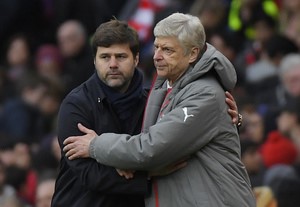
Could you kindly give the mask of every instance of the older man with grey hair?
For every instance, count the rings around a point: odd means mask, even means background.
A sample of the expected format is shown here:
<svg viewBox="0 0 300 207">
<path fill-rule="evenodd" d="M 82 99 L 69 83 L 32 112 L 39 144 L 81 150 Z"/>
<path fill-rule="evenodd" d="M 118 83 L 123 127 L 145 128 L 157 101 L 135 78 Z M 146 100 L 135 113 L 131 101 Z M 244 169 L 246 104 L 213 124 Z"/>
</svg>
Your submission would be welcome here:
<svg viewBox="0 0 300 207">
<path fill-rule="evenodd" d="M 280 79 L 284 88 L 289 95 L 293 97 L 300 97 L 300 54 L 298 53 L 293 53 L 285 56 L 282 60 L 280 66 L 279 73 Z"/>
</svg>

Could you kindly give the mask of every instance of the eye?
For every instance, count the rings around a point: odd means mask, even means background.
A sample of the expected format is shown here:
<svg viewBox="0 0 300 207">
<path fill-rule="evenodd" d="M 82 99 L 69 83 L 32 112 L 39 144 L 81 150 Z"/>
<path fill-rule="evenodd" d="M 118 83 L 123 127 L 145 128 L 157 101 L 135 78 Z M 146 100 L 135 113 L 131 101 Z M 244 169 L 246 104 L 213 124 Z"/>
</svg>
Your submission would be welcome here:
<svg viewBox="0 0 300 207">
<path fill-rule="evenodd" d="M 116 58 L 120 61 L 127 59 L 128 56 L 125 54 L 118 54 L 120 55 L 116 55 Z"/>
<path fill-rule="evenodd" d="M 108 60 L 109 60 L 110 56 L 106 54 L 102 54 L 102 56 L 101 54 L 99 58 L 101 59 Z"/>
<path fill-rule="evenodd" d="M 175 52 L 174 49 L 167 47 L 163 48 L 162 49 L 164 53 L 169 55 Z"/>
</svg>

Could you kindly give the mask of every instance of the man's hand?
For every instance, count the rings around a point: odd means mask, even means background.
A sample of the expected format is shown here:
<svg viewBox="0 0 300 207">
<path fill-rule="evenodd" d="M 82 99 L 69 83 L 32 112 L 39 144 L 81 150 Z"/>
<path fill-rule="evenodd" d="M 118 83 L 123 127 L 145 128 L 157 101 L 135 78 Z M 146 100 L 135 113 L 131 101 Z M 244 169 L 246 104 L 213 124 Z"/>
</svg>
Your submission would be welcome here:
<svg viewBox="0 0 300 207">
<path fill-rule="evenodd" d="M 81 124 L 79 122 L 78 126 L 79 130 L 84 133 L 85 133 L 85 135 L 79 136 L 72 136 L 67 138 L 63 143 L 65 146 L 63 149 L 63 151 L 67 154 L 65 154 L 68 159 L 71 160 L 79 158 L 85 158 L 89 157 L 89 148 L 91 140 L 95 138 L 97 135 L 94 131 L 85 127 Z"/>
<path fill-rule="evenodd" d="M 232 123 L 237 125 L 239 121 L 239 117 L 238 110 L 234 97 L 227 91 L 225 92 L 226 98 L 225 100 L 226 102 L 229 107 L 228 112 L 232 119 Z"/>
<path fill-rule="evenodd" d="M 116 169 L 116 170 L 120 176 L 122 176 L 126 178 L 126 179 L 130 179 L 134 177 L 134 175 L 135 171 L 133 170 L 126 170 Z"/>
</svg>

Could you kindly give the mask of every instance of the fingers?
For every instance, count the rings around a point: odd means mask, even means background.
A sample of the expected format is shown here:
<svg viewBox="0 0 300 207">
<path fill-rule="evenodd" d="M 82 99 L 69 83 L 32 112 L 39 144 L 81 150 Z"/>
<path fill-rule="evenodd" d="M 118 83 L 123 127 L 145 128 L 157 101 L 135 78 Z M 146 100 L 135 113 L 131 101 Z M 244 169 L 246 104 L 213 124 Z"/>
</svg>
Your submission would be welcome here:
<svg viewBox="0 0 300 207">
<path fill-rule="evenodd" d="M 71 150 L 67 151 L 65 155 L 69 160 L 72 160 L 76 158 L 77 157 L 76 152 L 76 150 L 75 152 L 72 148 Z"/>
<path fill-rule="evenodd" d="M 77 151 L 73 149 L 65 150 L 65 147 L 64 149 L 65 155 L 69 160 L 73 160 L 79 157 L 79 155 L 77 155 Z"/>
<path fill-rule="evenodd" d="M 76 137 L 69 137 L 65 139 L 63 143 L 65 145 L 67 145 L 76 141 Z"/>
<path fill-rule="evenodd" d="M 63 149 L 63 150 L 65 153 L 65 155 L 68 159 L 72 159 L 76 153 L 75 147 L 73 143 L 70 143 L 66 145 Z"/>
<path fill-rule="evenodd" d="M 129 170 L 124 170 L 116 169 L 116 170 L 120 176 L 122 176 L 126 178 L 126 179 L 130 179 L 133 178 L 134 174 L 135 171 Z"/>
<path fill-rule="evenodd" d="M 232 122 L 233 124 L 237 124 L 238 120 L 238 112 L 234 110 L 230 109 L 228 109 L 228 112 L 232 118 Z"/>
<path fill-rule="evenodd" d="M 230 100 L 234 100 L 234 99 L 230 92 L 226 91 L 225 93 L 226 97 L 230 99 Z"/>
<path fill-rule="evenodd" d="M 65 156 L 70 160 L 72 160 L 80 158 L 84 158 L 85 156 L 84 157 L 84 152 L 78 147 L 74 145 L 70 144 L 66 146 L 63 149 L 64 153 L 65 151 Z"/>
<path fill-rule="evenodd" d="M 65 143 L 64 141 L 65 146 L 63 147 L 63 151 L 66 152 L 67 152 L 71 149 L 74 148 L 74 144 L 72 142 L 65 144 Z"/>
<path fill-rule="evenodd" d="M 230 109 L 238 111 L 237 110 L 237 106 L 234 98 L 227 90 L 225 93 L 226 97 L 225 99 L 226 103 L 230 106 Z"/>
<path fill-rule="evenodd" d="M 230 99 L 229 98 L 225 98 L 225 102 L 229 105 L 229 108 L 234 109 L 235 107 L 235 106 L 234 102 Z"/>
<path fill-rule="evenodd" d="M 82 157 L 81 154 L 81 152 L 79 148 L 75 143 L 71 142 L 67 144 L 66 144 L 63 149 L 64 153 L 65 151 L 65 156 L 70 160 L 72 160 Z"/>
<path fill-rule="evenodd" d="M 232 119 L 232 123 L 235 124 L 239 123 L 238 122 L 238 109 L 234 98 L 227 90 L 225 93 L 226 96 L 225 101 L 229 106 L 228 112 Z"/>
<path fill-rule="evenodd" d="M 70 160 L 74 160 L 80 158 L 80 154 L 79 156 L 77 151 L 76 153 L 75 150 L 74 153 L 70 153 L 73 152 L 73 150 L 70 150 L 69 152 L 68 150 L 69 156 L 66 155 L 66 157 Z"/>
<path fill-rule="evenodd" d="M 87 128 L 80 123 L 78 123 L 78 126 L 77 124 L 79 130 L 82 132 L 86 134 L 93 133 L 94 131 L 88 128 Z"/>
<path fill-rule="evenodd" d="M 125 173 L 124 175 L 126 179 L 132 179 L 133 177 L 133 173 Z"/>
</svg>

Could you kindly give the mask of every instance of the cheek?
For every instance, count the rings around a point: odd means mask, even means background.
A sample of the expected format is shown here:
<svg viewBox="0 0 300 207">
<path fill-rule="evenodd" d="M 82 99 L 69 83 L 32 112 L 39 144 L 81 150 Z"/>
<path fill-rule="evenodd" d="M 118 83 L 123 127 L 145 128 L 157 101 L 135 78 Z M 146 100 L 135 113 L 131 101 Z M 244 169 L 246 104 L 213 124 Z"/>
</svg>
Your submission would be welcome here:
<svg viewBox="0 0 300 207">
<path fill-rule="evenodd" d="M 106 75 L 107 68 L 106 70 L 107 66 L 103 63 L 98 61 L 95 61 L 95 68 L 98 74 L 99 77 L 101 75 L 102 77 L 105 73 Z"/>
<path fill-rule="evenodd" d="M 180 59 L 172 58 L 166 58 L 165 61 L 166 62 L 168 67 L 167 68 L 168 71 L 172 73 L 173 72 L 176 70 L 179 70 L 176 68 L 179 68 L 182 63 L 181 63 Z"/>
<path fill-rule="evenodd" d="M 123 74 L 124 76 L 132 78 L 131 77 L 133 76 L 136 66 L 134 62 L 128 61 L 130 62 L 127 62 L 123 64 L 122 63 L 119 67 L 119 69 Z"/>
</svg>

